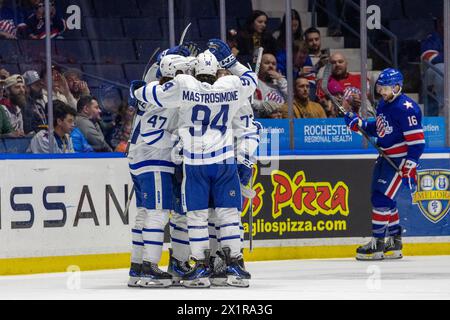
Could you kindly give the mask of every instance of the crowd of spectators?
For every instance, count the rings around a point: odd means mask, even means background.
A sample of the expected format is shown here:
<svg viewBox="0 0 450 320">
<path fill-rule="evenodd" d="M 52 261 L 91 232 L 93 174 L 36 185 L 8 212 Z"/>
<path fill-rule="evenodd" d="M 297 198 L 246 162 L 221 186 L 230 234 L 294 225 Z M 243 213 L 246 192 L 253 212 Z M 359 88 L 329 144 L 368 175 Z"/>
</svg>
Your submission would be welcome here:
<svg viewBox="0 0 450 320">
<path fill-rule="evenodd" d="M 45 19 L 44 0 L 27 0 L 19 1 L 18 6 L 13 6 L 5 0 L 0 0 L 0 39 L 43 39 L 46 37 L 45 28 L 46 28 Z M 56 6 L 56 1 L 50 1 L 51 7 L 50 11 L 51 15 L 51 33 L 52 37 L 56 37 L 62 34 L 66 28 L 65 21 Z"/>
<path fill-rule="evenodd" d="M 320 87 L 322 80 L 324 67 L 329 61 L 332 65 L 332 72 L 328 88 L 331 94 L 338 98 L 347 110 L 359 112 L 361 104 L 361 84 L 360 75 L 348 72 L 348 63 L 346 57 L 341 53 L 337 52 L 330 55 L 330 48 L 322 48 L 320 30 L 309 26 L 304 32 L 300 14 L 293 8 L 291 16 L 292 22 L 293 78 L 295 82 L 293 116 L 297 118 L 317 118 L 336 117 L 341 116 Z M 279 27 L 272 34 L 267 28 L 268 16 L 264 11 L 255 10 L 241 30 L 232 30 L 228 35 L 228 43 L 233 48 L 233 52 L 241 63 L 248 64 L 255 66 L 257 58 L 257 52 L 260 47 L 264 48 L 259 74 L 259 82 L 252 105 L 255 112 L 255 116 L 261 118 L 286 118 L 288 114 L 287 104 L 288 86 L 286 78 L 287 72 L 286 41 L 285 42 L 286 17 L 284 16 Z M 337 24 L 330 20 L 333 27 L 330 32 L 334 35 L 340 35 L 340 30 Z M 369 114 L 373 113 L 369 102 Z"/>
<path fill-rule="evenodd" d="M 114 151 L 125 152 L 127 142 L 131 133 L 134 110 L 125 103 L 120 90 L 113 87 L 108 88 L 100 99 L 92 96 L 88 84 L 83 80 L 81 71 L 76 69 L 69 69 L 64 72 L 56 66 L 52 68 L 53 88 L 53 109 L 55 132 L 55 152 L 110 152 Z M 45 67 L 40 73 L 34 70 L 26 71 L 23 75 L 17 74 L 12 75 L 4 68 L 0 68 L 0 138 L 30 138 L 32 143 L 28 149 L 29 152 L 40 152 L 44 150 L 49 150 L 48 127 L 48 92 Z M 65 115 L 74 114 L 73 126 L 68 125 Z M 59 131 L 56 130 L 56 125 L 60 125 Z M 66 112 L 69 107 L 72 112 Z M 104 112 L 105 118 L 101 117 Z"/>
<path fill-rule="evenodd" d="M 118 88 L 111 86 L 103 89 L 98 97 L 93 96 L 94 91 L 83 78 L 83 74 L 79 69 L 54 66 L 52 69 L 55 137 L 58 152 L 124 152 L 130 135 L 134 110 L 128 104 Z M 305 26 L 296 10 L 291 11 L 292 18 L 294 99 L 292 116 L 296 118 L 331 118 L 341 116 L 321 88 L 324 66 L 331 62 L 332 70 L 328 85 L 329 92 L 337 98 L 347 110 L 359 113 L 362 99 L 368 99 L 361 96 L 361 75 L 349 73 L 347 58 L 340 52 L 330 53 L 330 48 L 323 48 L 321 31 L 317 28 Z M 255 67 L 258 49 L 264 47 L 260 69 L 258 87 L 252 100 L 252 105 L 256 118 L 289 118 L 287 102 L 288 95 L 286 43 L 286 15 L 282 19 L 280 25 L 273 31 L 268 29 L 269 16 L 263 11 L 255 10 L 248 18 L 242 28 L 229 30 L 227 39 L 233 53 L 241 63 Z M 11 73 L 0 65 L 0 138 L 28 137 L 34 141 L 34 148 L 28 148 L 33 152 L 48 143 L 48 121 L 47 117 L 48 101 L 47 74 L 46 69 L 26 71 L 23 75 Z M 18 0 L 19 6 L 13 8 L 8 5 L 9 1 L 0 0 L 0 39 L 41 39 L 45 37 L 44 0 Z M 431 63 L 439 70 L 443 69 L 442 19 L 434 34 L 422 42 L 422 59 Z M 65 30 L 65 21 L 55 5 L 55 1 L 51 1 L 52 37 L 59 37 Z M 429 70 L 430 88 L 441 98 L 443 88 L 442 78 L 437 76 L 435 71 Z M 338 22 L 330 18 L 328 36 L 341 36 Z M 374 114 L 371 102 L 367 101 L 369 115 Z M 74 111 L 73 127 L 69 124 Z M 73 111 L 68 113 L 67 106 Z M 328 6 L 332 1 L 326 1 Z"/>
</svg>

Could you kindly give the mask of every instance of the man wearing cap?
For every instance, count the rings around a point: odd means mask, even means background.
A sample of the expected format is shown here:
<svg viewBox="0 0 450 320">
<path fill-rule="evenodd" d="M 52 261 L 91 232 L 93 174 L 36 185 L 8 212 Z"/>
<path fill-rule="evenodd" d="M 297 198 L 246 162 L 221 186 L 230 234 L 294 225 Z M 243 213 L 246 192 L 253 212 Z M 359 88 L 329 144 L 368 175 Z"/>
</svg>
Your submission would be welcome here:
<svg viewBox="0 0 450 320">
<path fill-rule="evenodd" d="M 0 103 L 5 112 L 8 117 L 12 127 L 19 135 L 24 135 L 23 120 L 22 110 L 26 108 L 27 100 L 26 102 L 25 87 L 25 83 L 24 78 L 20 75 L 16 74 L 8 77 L 5 81 L 6 98 L 1 99 Z"/>
<path fill-rule="evenodd" d="M 45 105 L 43 90 L 43 85 L 41 80 L 37 71 L 31 70 L 25 72 L 23 76 L 26 86 L 26 92 L 28 107 L 23 110 L 24 130 L 26 134 L 33 132 L 37 133 L 39 130 L 47 128 L 47 113 Z"/>
</svg>

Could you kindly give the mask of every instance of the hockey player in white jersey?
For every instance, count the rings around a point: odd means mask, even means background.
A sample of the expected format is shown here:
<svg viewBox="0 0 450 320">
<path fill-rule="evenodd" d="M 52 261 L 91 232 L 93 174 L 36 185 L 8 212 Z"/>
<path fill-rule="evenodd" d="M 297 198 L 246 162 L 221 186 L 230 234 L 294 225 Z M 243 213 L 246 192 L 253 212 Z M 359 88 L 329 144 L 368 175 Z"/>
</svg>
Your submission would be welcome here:
<svg viewBox="0 0 450 320">
<path fill-rule="evenodd" d="M 169 213 L 173 208 L 173 175 L 175 166 L 171 158 L 171 151 L 178 138 L 171 133 L 177 129 L 178 122 L 177 109 L 146 108 L 146 103 L 140 102 L 132 134 L 130 148 L 128 156 L 129 160 L 129 166 L 136 192 L 136 202 L 138 209 L 136 224 L 132 231 L 133 239 L 133 245 L 129 286 L 156 287 L 166 287 L 172 285 L 172 276 L 158 268 L 163 246 L 164 230 L 169 218 Z M 161 80 L 152 83 L 163 84 L 172 79 L 178 71 L 183 72 L 189 68 L 189 64 L 185 57 L 177 55 L 168 55 L 160 63 Z M 142 85 L 147 83 L 143 80 Z"/>
<path fill-rule="evenodd" d="M 255 74 L 237 62 L 229 47 L 220 40 L 214 39 L 209 41 L 210 49 L 199 55 L 196 70 L 196 78 L 188 75 L 180 75 L 163 85 L 149 84 L 134 91 L 135 97 L 140 100 L 161 107 L 171 108 L 176 105 L 180 106 L 179 113 L 180 120 L 179 133 L 184 145 L 183 156 L 184 162 L 183 195 L 182 202 L 187 215 L 189 238 L 192 256 L 196 263 L 195 267 L 183 279 L 183 284 L 188 287 L 209 287 L 210 283 L 208 278 L 210 274 L 209 261 L 208 209 L 210 194 L 215 204 L 221 231 L 221 247 L 226 248 L 227 274 L 229 279 L 238 279 L 248 283 L 251 275 L 239 266 L 238 261 L 241 257 L 239 224 L 241 205 L 240 186 L 234 152 L 231 121 L 238 109 L 253 93 L 257 84 Z M 216 81 L 217 61 L 237 76 L 227 76 Z"/>
<path fill-rule="evenodd" d="M 232 125 L 235 145 L 234 144 L 239 177 L 241 185 L 242 201 L 247 197 L 251 203 L 254 196 L 254 191 L 248 186 L 252 175 L 254 163 L 256 162 L 255 154 L 258 147 L 260 138 L 258 133 L 261 129 L 261 124 L 254 119 L 254 112 L 248 99 L 237 112 L 232 121 Z M 225 265 L 224 256 L 221 250 L 221 246 L 219 241 L 220 237 L 220 226 L 216 223 L 217 217 L 214 208 L 210 208 L 209 230 L 210 238 L 210 244 L 212 256 L 211 265 L 213 272 L 210 278 L 212 285 L 219 286 L 227 285 L 227 279 L 225 271 Z M 222 69 L 217 72 L 217 78 L 227 75 L 232 75 L 227 69 Z M 241 252 L 243 251 L 244 239 L 244 229 L 241 221 L 240 225 L 241 235 Z M 244 268 L 243 259 L 239 260 L 243 269 Z"/>
</svg>

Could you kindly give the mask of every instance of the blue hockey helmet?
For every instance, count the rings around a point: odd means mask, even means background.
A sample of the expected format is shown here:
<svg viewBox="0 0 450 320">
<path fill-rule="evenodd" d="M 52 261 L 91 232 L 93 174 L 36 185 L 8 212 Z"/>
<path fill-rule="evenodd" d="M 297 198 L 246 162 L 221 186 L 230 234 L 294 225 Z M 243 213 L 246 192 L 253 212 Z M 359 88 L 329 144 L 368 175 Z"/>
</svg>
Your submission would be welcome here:
<svg viewBox="0 0 450 320">
<path fill-rule="evenodd" d="M 401 88 L 403 85 L 403 76 L 399 70 L 392 68 L 387 68 L 382 71 L 379 76 L 377 80 L 376 84 L 380 86 L 392 86 L 399 85 Z"/>
</svg>

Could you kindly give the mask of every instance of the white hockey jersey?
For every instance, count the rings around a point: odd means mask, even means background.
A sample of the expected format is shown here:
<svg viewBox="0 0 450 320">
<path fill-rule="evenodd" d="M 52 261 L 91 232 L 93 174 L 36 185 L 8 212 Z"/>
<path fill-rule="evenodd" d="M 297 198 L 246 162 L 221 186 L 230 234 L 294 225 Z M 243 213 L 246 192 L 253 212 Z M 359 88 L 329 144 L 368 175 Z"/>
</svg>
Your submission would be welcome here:
<svg viewBox="0 0 450 320">
<path fill-rule="evenodd" d="M 254 92 L 257 85 L 256 77 L 254 73 L 237 62 L 230 70 L 234 74 L 238 74 L 242 76 L 225 76 L 219 79 L 212 85 L 200 82 L 190 75 L 178 75 L 172 80 L 161 86 L 156 83 L 151 83 L 135 91 L 136 98 L 147 103 L 164 108 L 179 108 L 179 129 L 178 133 L 183 143 L 183 160 L 185 164 L 196 165 L 219 163 L 235 157 L 233 142 L 232 120 L 239 109 Z"/>
<path fill-rule="evenodd" d="M 239 108 L 232 122 L 233 132 L 235 139 L 235 149 L 238 162 L 244 163 L 249 161 L 254 164 L 255 160 L 255 153 L 258 147 L 260 139 L 259 133 L 260 127 L 259 123 L 255 122 L 253 110 L 249 101 L 247 100 L 241 108 Z"/>
<path fill-rule="evenodd" d="M 139 103 L 139 109 L 138 109 L 132 133 L 130 148 L 128 156 L 130 171 L 133 175 L 139 175 L 145 173 L 158 171 L 163 172 L 174 173 L 175 164 L 172 161 L 171 154 L 173 147 L 178 142 L 178 137 L 172 133 L 176 131 L 178 124 L 178 109 L 170 109 L 151 107 L 143 103 Z"/>
</svg>

